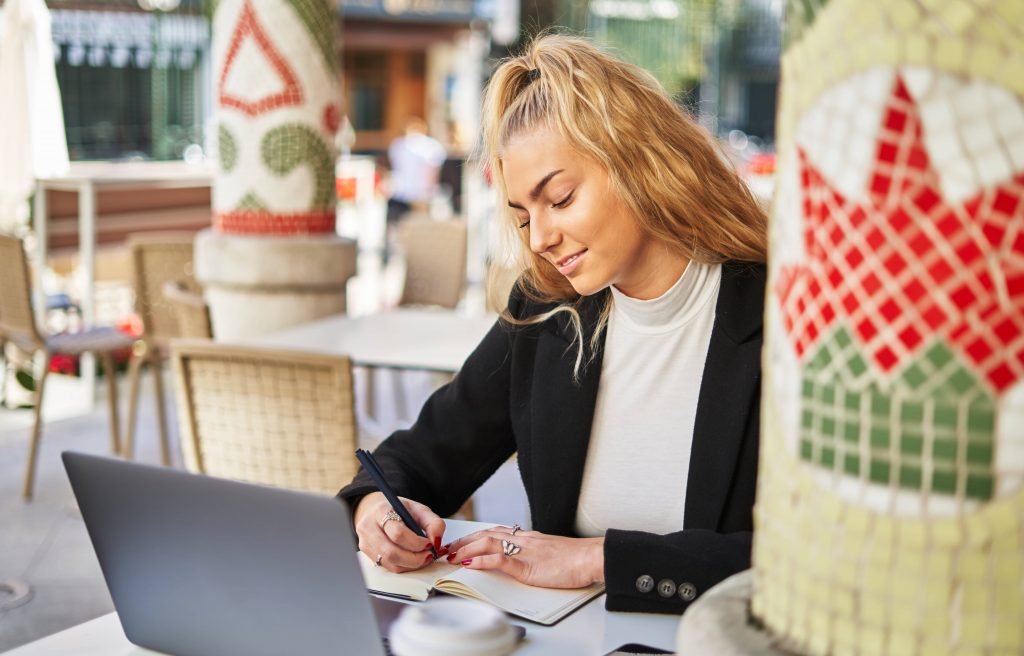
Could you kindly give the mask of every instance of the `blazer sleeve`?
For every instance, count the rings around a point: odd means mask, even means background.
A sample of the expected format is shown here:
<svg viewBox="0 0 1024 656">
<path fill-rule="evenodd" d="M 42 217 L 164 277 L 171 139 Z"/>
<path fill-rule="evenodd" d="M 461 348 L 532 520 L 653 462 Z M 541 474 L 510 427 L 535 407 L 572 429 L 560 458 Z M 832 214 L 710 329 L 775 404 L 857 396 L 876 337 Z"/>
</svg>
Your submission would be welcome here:
<svg viewBox="0 0 1024 656">
<path fill-rule="evenodd" d="M 515 332 L 519 330 L 499 319 L 469 357 L 453 380 L 433 393 L 422 408 L 415 423 L 408 429 L 395 432 L 375 450 L 374 455 L 389 482 L 398 495 L 424 503 L 441 516 L 451 516 L 514 452 L 516 447 L 510 420 L 509 406 L 510 348 Z M 353 506 L 365 495 L 377 489 L 368 475 L 361 469 L 352 482 L 338 493 L 338 497 Z"/>
<path fill-rule="evenodd" d="M 752 532 L 746 531 L 725 534 L 705 529 L 688 529 L 668 535 L 610 529 L 606 533 L 605 548 L 606 606 L 608 610 L 676 614 L 682 614 L 693 600 L 727 577 L 750 567 L 751 558 Z"/>
</svg>

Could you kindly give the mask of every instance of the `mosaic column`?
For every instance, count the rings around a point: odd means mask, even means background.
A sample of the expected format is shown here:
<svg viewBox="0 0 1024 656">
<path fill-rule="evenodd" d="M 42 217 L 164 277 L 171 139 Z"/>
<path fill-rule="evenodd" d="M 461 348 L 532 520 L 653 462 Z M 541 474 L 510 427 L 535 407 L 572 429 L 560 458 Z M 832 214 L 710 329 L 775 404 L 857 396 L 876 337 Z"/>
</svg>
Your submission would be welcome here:
<svg viewBox="0 0 1024 656">
<path fill-rule="evenodd" d="M 962 2 L 943 0 L 832 0 L 826 3 L 791 3 L 778 130 L 780 165 L 772 223 L 760 479 L 756 511 L 752 611 L 784 649 L 813 654 L 1024 654 L 1024 94 L 1024 4 L 1017 0 Z"/>
<path fill-rule="evenodd" d="M 355 271 L 355 245 L 335 234 L 334 135 L 340 123 L 340 92 L 336 74 L 333 3 L 329 0 L 219 0 L 214 20 L 213 47 L 219 166 L 213 193 L 213 229 L 200 234 L 196 243 L 196 276 L 204 284 L 216 336 L 226 339 L 257 335 L 345 310 L 345 282 Z"/>
</svg>

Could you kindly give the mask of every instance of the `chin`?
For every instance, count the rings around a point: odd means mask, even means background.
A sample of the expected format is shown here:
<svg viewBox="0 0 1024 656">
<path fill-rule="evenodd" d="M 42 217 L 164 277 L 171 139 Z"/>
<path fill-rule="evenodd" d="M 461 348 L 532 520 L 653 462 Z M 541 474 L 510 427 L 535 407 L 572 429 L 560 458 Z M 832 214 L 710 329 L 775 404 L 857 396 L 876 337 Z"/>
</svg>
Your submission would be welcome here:
<svg viewBox="0 0 1024 656">
<path fill-rule="evenodd" d="M 582 296 L 591 296 L 600 292 L 610 286 L 608 282 L 602 283 L 595 283 L 584 280 L 574 280 L 570 279 L 569 281 L 574 290 Z"/>
</svg>

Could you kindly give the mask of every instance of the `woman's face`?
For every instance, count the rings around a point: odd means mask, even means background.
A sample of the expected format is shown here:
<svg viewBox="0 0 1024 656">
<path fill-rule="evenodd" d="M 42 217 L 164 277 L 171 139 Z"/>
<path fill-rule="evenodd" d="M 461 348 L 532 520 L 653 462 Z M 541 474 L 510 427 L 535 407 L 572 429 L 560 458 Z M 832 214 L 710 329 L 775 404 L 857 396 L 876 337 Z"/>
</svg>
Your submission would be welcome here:
<svg viewBox="0 0 1024 656">
<path fill-rule="evenodd" d="M 581 295 L 591 295 L 611 285 L 628 296 L 640 299 L 657 298 L 677 281 L 688 261 L 642 233 L 636 218 L 612 189 L 607 171 L 598 163 L 574 150 L 557 131 L 542 128 L 513 139 L 506 145 L 502 162 L 509 204 L 515 210 L 521 229 L 529 231 L 530 249 L 553 265 Z"/>
</svg>

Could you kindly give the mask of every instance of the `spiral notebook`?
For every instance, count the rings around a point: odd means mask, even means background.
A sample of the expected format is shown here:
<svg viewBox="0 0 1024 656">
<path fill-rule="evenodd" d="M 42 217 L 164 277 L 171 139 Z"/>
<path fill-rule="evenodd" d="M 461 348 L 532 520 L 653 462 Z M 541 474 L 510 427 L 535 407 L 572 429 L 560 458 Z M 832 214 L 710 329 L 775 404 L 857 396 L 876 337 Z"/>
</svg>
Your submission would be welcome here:
<svg viewBox="0 0 1024 656">
<path fill-rule="evenodd" d="M 368 590 L 381 594 L 422 601 L 435 591 L 486 602 L 510 614 L 544 625 L 552 625 L 604 592 L 604 584 L 598 584 L 576 589 L 554 589 L 525 585 L 502 573 L 467 569 L 457 565 L 452 565 L 441 559 L 423 569 L 404 573 L 394 573 L 374 565 L 371 559 L 361 552 L 358 558 Z M 494 524 L 447 519 L 444 540 L 448 542 L 478 530 L 492 528 Z"/>
</svg>

